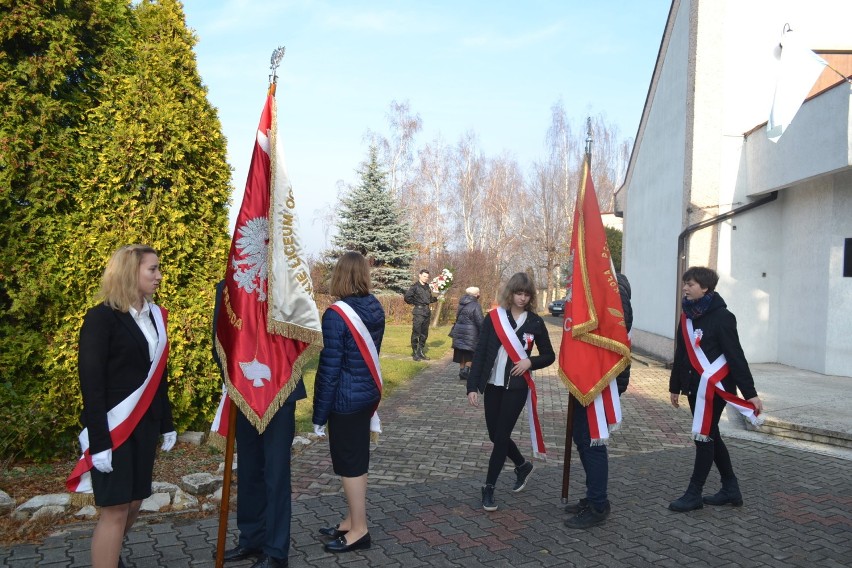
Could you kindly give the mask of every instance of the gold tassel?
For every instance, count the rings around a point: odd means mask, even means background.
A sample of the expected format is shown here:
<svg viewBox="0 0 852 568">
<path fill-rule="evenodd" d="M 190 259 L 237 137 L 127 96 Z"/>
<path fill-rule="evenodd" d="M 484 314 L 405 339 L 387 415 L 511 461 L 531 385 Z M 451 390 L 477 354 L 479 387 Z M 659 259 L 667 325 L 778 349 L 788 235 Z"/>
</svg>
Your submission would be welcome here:
<svg viewBox="0 0 852 568">
<path fill-rule="evenodd" d="M 95 505 L 94 501 L 94 497 L 93 493 L 86 493 L 72 492 L 70 496 L 70 502 L 73 507 L 78 507 L 80 508 L 91 505 Z"/>
</svg>

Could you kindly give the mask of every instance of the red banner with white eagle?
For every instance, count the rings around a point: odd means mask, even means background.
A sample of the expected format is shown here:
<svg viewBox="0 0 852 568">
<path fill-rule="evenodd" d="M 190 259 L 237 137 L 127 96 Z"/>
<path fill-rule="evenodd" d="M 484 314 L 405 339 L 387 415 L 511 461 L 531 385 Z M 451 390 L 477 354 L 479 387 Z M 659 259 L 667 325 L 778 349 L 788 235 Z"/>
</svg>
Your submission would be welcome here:
<svg viewBox="0 0 852 568">
<path fill-rule="evenodd" d="M 277 138 L 276 104 L 273 84 L 266 99 L 257 131 L 246 187 L 229 254 L 215 343 L 224 369 L 226 394 L 261 434 L 274 415 L 299 383 L 303 363 L 322 346 L 320 315 L 314 300 L 312 284 L 298 235 L 294 196 Z"/>
</svg>

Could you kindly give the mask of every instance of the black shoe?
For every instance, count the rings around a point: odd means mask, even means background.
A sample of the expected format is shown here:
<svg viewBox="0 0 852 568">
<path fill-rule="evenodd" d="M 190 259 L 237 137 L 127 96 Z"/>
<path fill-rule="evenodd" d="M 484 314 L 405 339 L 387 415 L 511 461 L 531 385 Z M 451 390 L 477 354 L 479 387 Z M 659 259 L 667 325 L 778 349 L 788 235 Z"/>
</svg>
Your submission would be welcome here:
<svg viewBox="0 0 852 568">
<path fill-rule="evenodd" d="M 530 475 L 534 471 L 534 466 L 531 462 L 527 461 L 519 467 L 514 468 L 517 478 L 512 491 L 517 492 L 521 491 L 525 486 Z"/>
<path fill-rule="evenodd" d="M 676 512 L 686 512 L 703 508 L 702 489 L 703 488 L 691 482 L 684 495 L 669 504 L 669 509 Z"/>
<path fill-rule="evenodd" d="M 467 380 L 470 374 L 470 367 L 463 367 L 459 372 L 459 379 L 464 381 L 468 381 Z"/>
<path fill-rule="evenodd" d="M 262 551 L 259 549 L 253 549 L 245 548 L 239 545 L 231 549 L 225 551 L 223 556 L 224 562 L 227 562 L 243 560 L 247 558 L 261 555 Z"/>
<path fill-rule="evenodd" d="M 482 505 L 484 510 L 489 511 L 493 511 L 497 510 L 497 506 L 494 499 L 494 486 L 489 484 L 483 486 L 481 490 L 482 496 Z"/>
<path fill-rule="evenodd" d="M 604 522 L 609 515 L 611 509 L 608 500 L 605 505 L 601 509 L 590 503 L 576 515 L 567 519 L 564 524 L 567 527 L 575 529 L 587 529 L 600 524 Z"/>
<path fill-rule="evenodd" d="M 348 545 L 345 536 L 342 536 L 332 541 L 325 544 L 325 551 L 337 553 L 360 549 L 368 549 L 371 545 L 371 538 L 369 532 L 356 541 Z"/>
<path fill-rule="evenodd" d="M 419 353 L 415 351 L 412 355 L 412 359 L 415 361 L 419 361 L 422 359 Z"/>
<path fill-rule="evenodd" d="M 707 496 L 703 497 L 703 503 L 708 505 L 719 506 L 730 504 L 735 507 L 739 507 L 743 505 L 742 495 L 739 488 L 737 479 L 735 478 L 732 480 L 722 480 L 722 489 L 712 496 Z"/>
<path fill-rule="evenodd" d="M 335 539 L 344 535 L 349 531 L 343 531 L 339 530 L 339 525 L 335 527 L 326 527 L 319 529 L 319 533 L 322 535 L 334 538 Z"/>
<path fill-rule="evenodd" d="M 422 349 L 418 351 L 418 354 L 421 360 L 430 360 L 430 358 L 426 356 Z"/>
<path fill-rule="evenodd" d="M 288 568 L 289 562 L 287 558 L 279 559 L 265 555 L 263 557 L 253 564 L 252 564 L 250 568 Z"/>
<path fill-rule="evenodd" d="M 564 509 L 566 513 L 573 515 L 580 513 L 583 509 L 587 507 L 589 502 L 586 498 L 582 498 L 576 503 L 570 503 L 566 505 Z"/>
</svg>

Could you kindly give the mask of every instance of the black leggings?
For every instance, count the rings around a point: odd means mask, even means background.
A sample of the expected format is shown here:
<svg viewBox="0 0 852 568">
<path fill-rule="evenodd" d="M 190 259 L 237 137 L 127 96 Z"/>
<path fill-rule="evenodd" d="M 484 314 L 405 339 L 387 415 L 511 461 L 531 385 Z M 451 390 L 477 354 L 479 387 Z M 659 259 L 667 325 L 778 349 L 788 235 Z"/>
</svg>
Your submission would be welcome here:
<svg viewBox="0 0 852 568">
<path fill-rule="evenodd" d="M 720 435 L 719 424 L 721 415 L 726 405 L 726 401 L 720 396 L 713 396 L 713 415 L 709 434 L 710 440 L 705 442 L 695 440 L 696 453 L 691 481 L 702 488 L 714 462 L 723 480 L 731 480 L 735 477 L 729 453 Z M 694 414 L 696 400 L 695 395 L 690 394 L 688 398 L 691 410 Z"/>
<path fill-rule="evenodd" d="M 498 477 L 505 463 L 507 457 L 513 461 L 516 467 L 524 464 L 525 460 L 515 443 L 511 439 L 511 433 L 526 402 L 528 393 L 528 388 L 508 390 L 504 387 L 500 387 L 488 384 L 484 394 L 484 407 L 485 419 L 489 437 L 493 444 L 493 448 L 489 461 L 486 484 L 495 485 Z"/>
</svg>

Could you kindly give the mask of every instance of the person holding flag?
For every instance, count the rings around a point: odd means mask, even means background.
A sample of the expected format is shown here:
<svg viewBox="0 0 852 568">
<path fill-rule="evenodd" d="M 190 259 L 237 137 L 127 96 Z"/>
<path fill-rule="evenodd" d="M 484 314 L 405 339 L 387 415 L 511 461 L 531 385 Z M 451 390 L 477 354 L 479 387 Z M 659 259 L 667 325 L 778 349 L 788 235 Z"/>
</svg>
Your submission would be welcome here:
<svg viewBox="0 0 852 568">
<path fill-rule="evenodd" d="M 572 265 L 563 324 L 563 334 L 559 357 L 560 375 L 571 393 L 566 430 L 565 470 L 563 476 L 563 498 L 567 497 L 569 468 L 571 451 L 570 440 L 576 445 L 586 477 L 586 497 L 564 508 L 570 515 L 564 523 L 568 528 L 586 529 L 603 523 L 610 513 L 608 494 L 608 460 L 607 445 L 610 431 L 617 429 L 621 421 L 617 376 L 630 364 L 630 346 L 617 277 L 607 244 L 599 206 L 590 172 L 590 132 L 584 165 L 584 173 L 575 208 L 569 258 Z"/>
<path fill-rule="evenodd" d="M 467 395 L 470 406 L 478 406 L 478 395 L 483 394 L 485 419 L 489 438 L 493 444 L 484 486 L 481 490 L 483 510 L 497 511 L 494 495 L 496 482 L 508 456 L 515 465 L 516 479 L 512 491 L 519 493 L 525 486 L 535 466 L 524 457 L 510 436 L 523 408 L 527 406 L 534 454 L 546 454 L 536 409 L 537 397 L 531 371 L 545 368 L 554 362 L 555 354 L 543 319 L 533 311 L 536 297 L 536 290 L 532 277 L 520 271 L 509 279 L 500 293 L 498 307 L 492 310 L 484 320 L 467 382 Z M 535 344 L 539 355 L 530 356 Z"/>
<path fill-rule="evenodd" d="M 725 302 L 715 290 L 719 277 L 713 269 L 698 266 L 689 268 L 682 276 L 683 285 L 682 316 L 676 332 L 676 347 L 669 385 L 671 404 L 678 408 L 680 394 L 686 394 L 693 417 L 692 429 L 696 450 L 693 471 L 688 488 L 683 496 L 669 504 L 669 509 L 680 513 L 702 508 L 704 504 L 742 506 L 743 500 L 728 450 L 721 437 L 718 425 L 723 410 L 729 402 L 753 424 L 758 425 L 763 421 L 759 415 L 764 407 L 756 392 L 753 379 L 738 338 L 735 316 L 728 310 Z M 721 476 L 722 488 L 714 495 L 702 498 L 702 489 L 714 462 Z M 734 396 L 738 387 L 747 401 Z"/>
<path fill-rule="evenodd" d="M 258 557 L 252 568 L 287 567 L 290 542 L 291 500 L 291 447 L 295 432 L 295 401 L 307 397 L 300 369 L 322 345 L 320 323 L 308 269 L 301 252 L 294 197 L 277 134 L 274 74 L 258 126 L 244 197 L 237 219 L 223 284 L 218 287 L 215 329 L 215 348 L 224 380 L 224 396 L 213 424 L 213 438 L 236 436 L 238 475 L 237 525 L 240 532 L 238 546 L 224 551 L 224 524 L 228 518 L 220 514 L 220 535 L 216 553 L 226 562 Z M 283 47 L 273 52 L 273 74 L 283 55 Z M 235 433 L 230 427 L 231 421 L 222 417 L 235 415 Z"/>
<path fill-rule="evenodd" d="M 149 246 L 135 244 L 119 248 L 111 257 L 104 272 L 100 293 L 101 303 L 86 313 L 79 336 L 78 365 L 83 404 L 82 420 L 85 427 L 80 437 L 83 454 L 66 483 L 68 490 L 77 494 L 94 493 L 94 503 L 101 508 L 91 543 L 92 566 L 96 568 L 124 567 L 120 557 L 122 540 L 137 519 L 142 501 L 152 494 L 152 476 L 158 438 L 163 435 L 162 451 L 170 451 L 177 440 L 168 393 L 167 364 L 169 345 L 166 332 L 167 311 L 150 302 L 162 279 L 157 252 Z"/>
<path fill-rule="evenodd" d="M 314 387 L 313 423 L 316 434 L 323 436 L 326 423 L 329 428 L 329 442 L 333 471 L 341 477 L 348 508 L 347 516 L 337 526 L 320 529 L 320 533 L 334 538 L 324 546 L 327 551 L 337 553 L 370 547 L 371 539 L 367 524 L 366 505 L 371 431 L 378 434 L 381 430 L 376 410 L 381 399 L 382 381 L 378 357 L 385 329 L 385 313 L 380 303 L 370 292 L 370 270 L 366 258 L 359 252 L 349 251 L 337 261 L 331 275 L 330 294 L 339 299 L 327 309 L 322 318 L 323 342 Z"/>
</svg>

